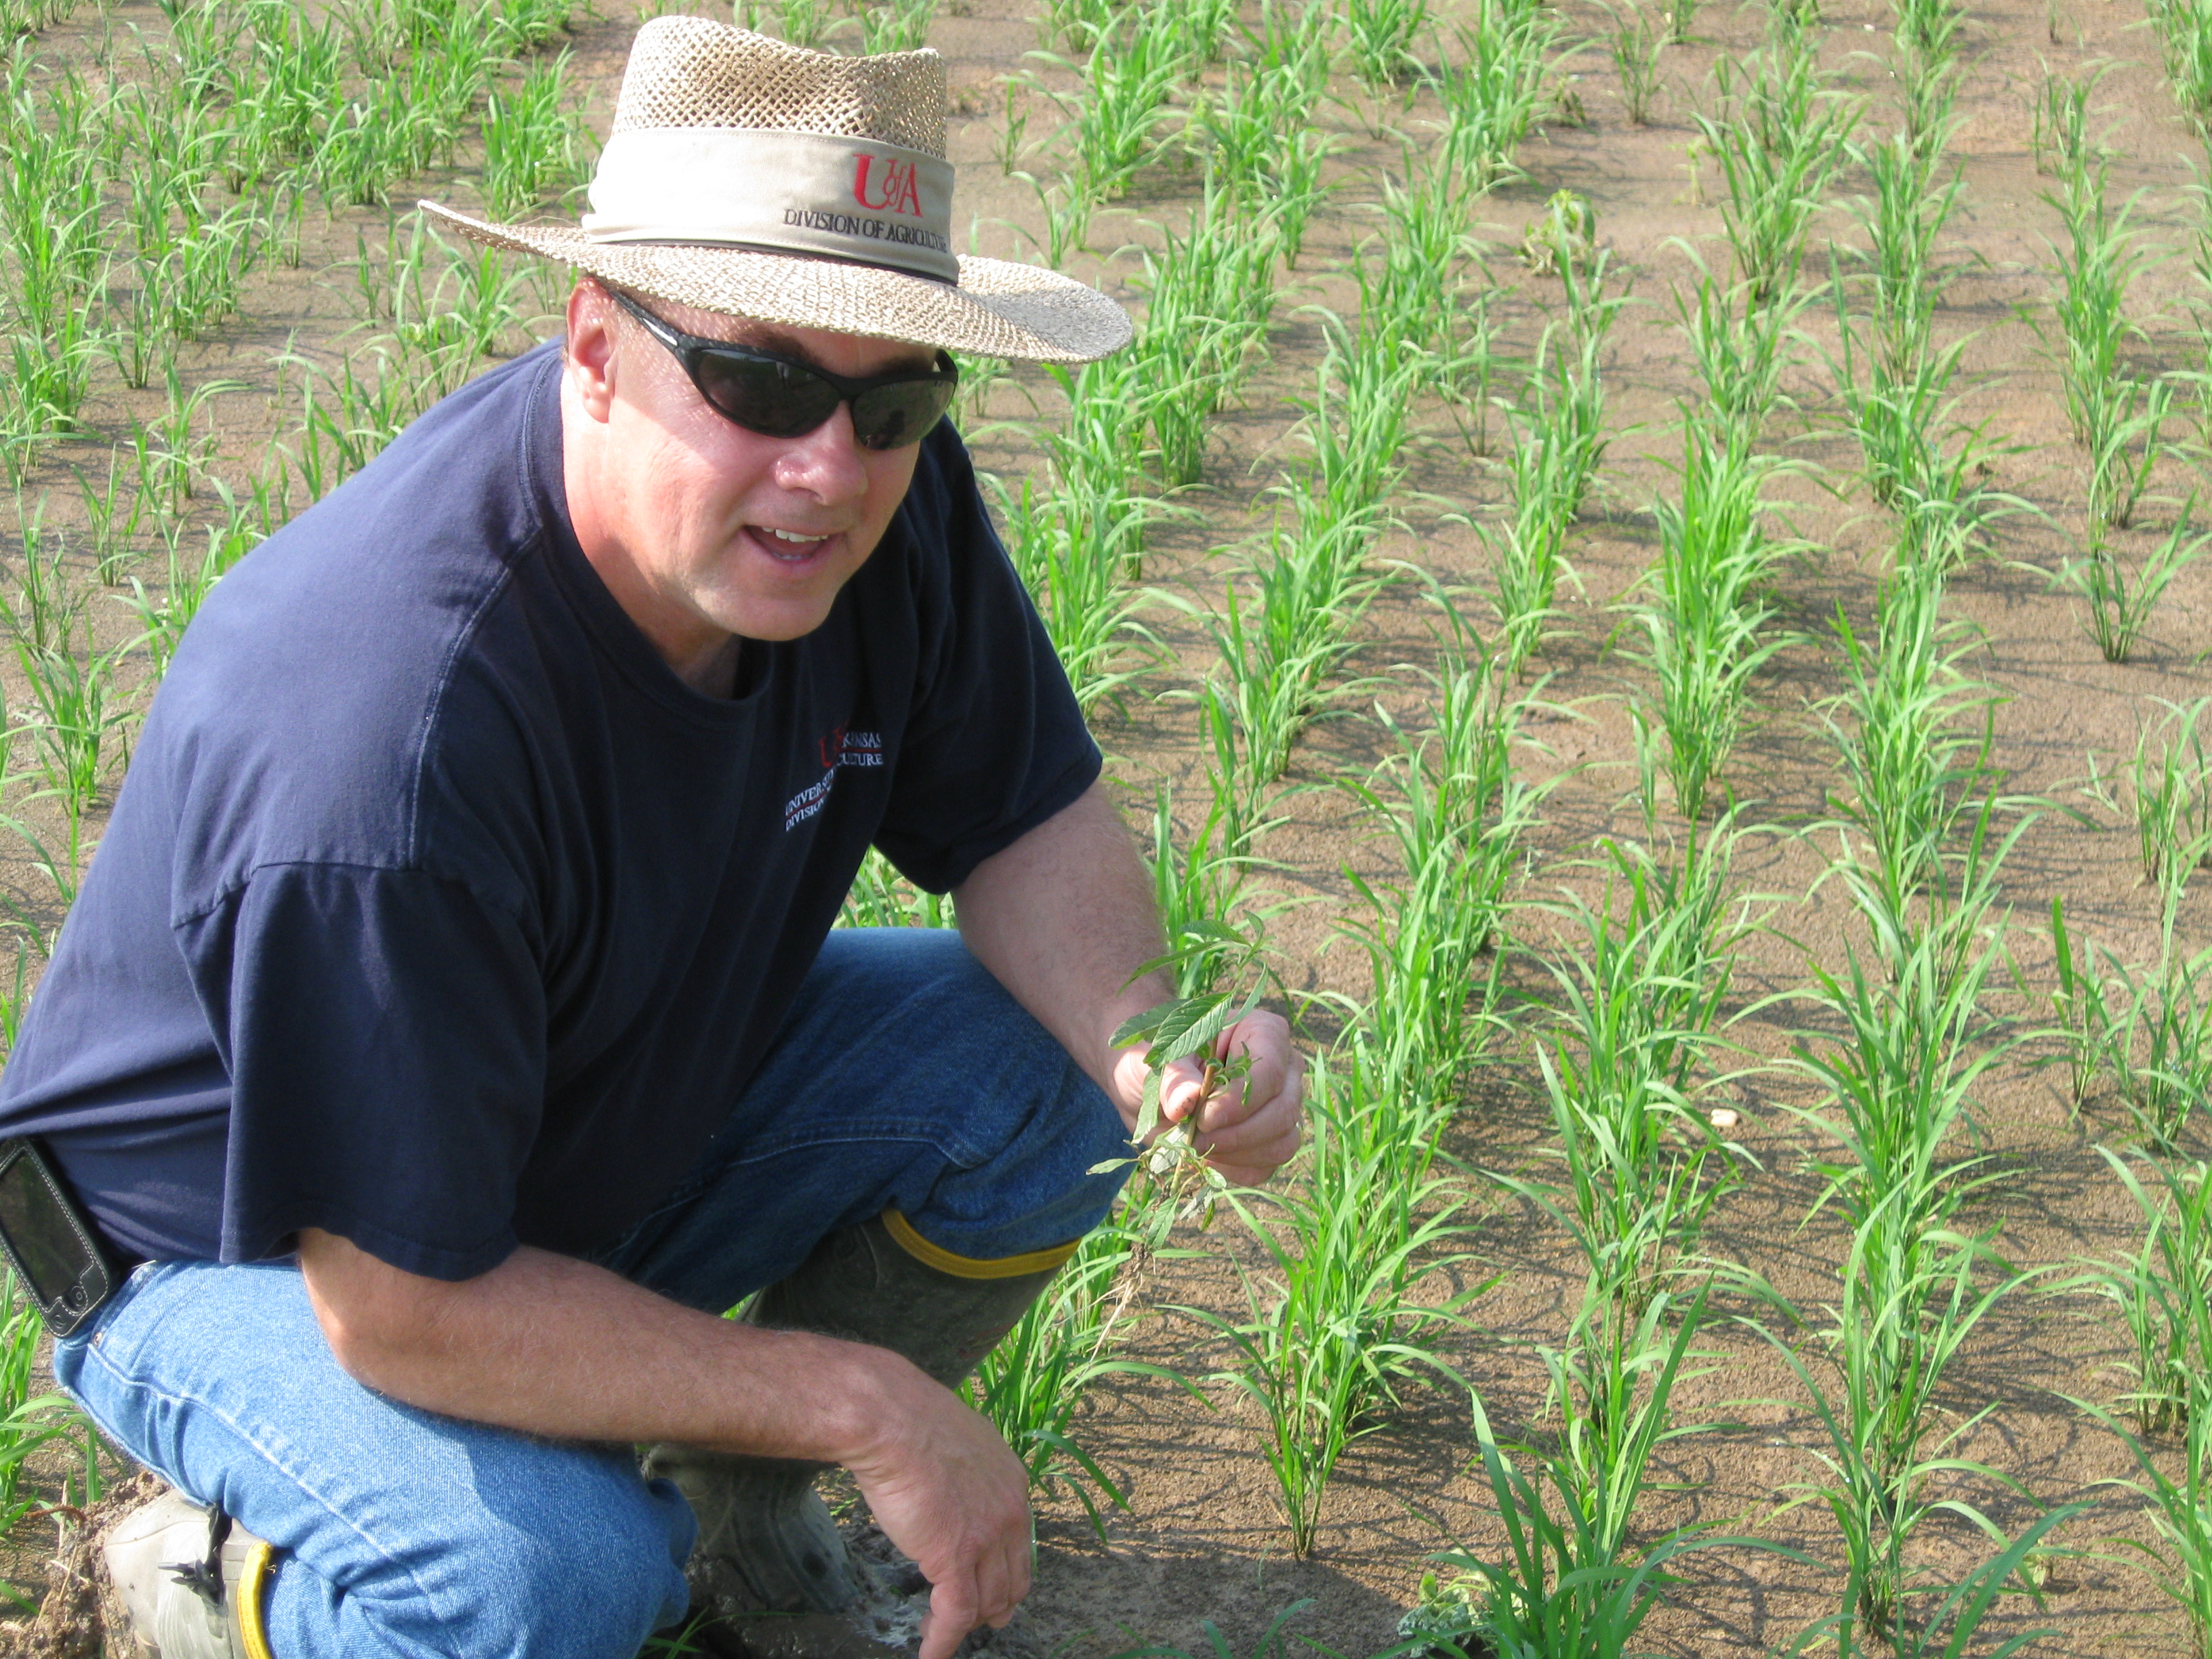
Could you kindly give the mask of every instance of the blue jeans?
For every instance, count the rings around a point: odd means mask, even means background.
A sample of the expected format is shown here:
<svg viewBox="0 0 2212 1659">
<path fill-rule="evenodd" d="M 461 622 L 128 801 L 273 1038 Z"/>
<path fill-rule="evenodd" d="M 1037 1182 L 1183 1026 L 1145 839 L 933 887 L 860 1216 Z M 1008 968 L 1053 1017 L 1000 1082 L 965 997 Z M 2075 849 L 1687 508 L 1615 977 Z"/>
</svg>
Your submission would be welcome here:
<svg viewBox="0 0 2212 1659">
<path fill-rule="evenodd" d="M 684 1617 L 693 1517 L 672 1486 L 641 1478 L 630 1449 L 550 1441 L 419 1411 L 364 1389 L 336 1365 L 292 1262 L 167 1261 L 141 1266 L 107 1308 L 54 1352 L 55 1376 L 119 1445 L 200 1502 L 218 1502 L 247 1529 L 285 1551 L 266 1610 L 275 1659 L 452 1656 L 483 1659 L 630 1659 L 650 1633 Z M 841 930 L 826 945 L 777 1043 L 704 1157 L 664 1203 L 597 1258 L 632 1280 L 693 1306 L 719 1312 L 793 1269 L 826 1233 L 896 1206 L 931 1243 L 985 1260 L 1045 1249 L 1089 1231 L 1110 1206 L 1119 1179 L 1087 1171 L 1127 1150 L 1121 1121 L 1105 1097 L 947 931 Z"/>
</svg>

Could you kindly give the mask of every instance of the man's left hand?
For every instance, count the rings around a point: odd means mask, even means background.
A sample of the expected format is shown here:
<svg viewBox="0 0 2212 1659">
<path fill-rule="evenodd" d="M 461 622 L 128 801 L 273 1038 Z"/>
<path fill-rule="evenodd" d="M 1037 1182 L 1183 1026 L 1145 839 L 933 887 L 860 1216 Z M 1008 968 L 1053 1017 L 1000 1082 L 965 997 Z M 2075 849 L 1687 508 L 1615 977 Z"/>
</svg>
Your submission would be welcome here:
<svg viewBox="0 0 2212 1659">
<path fill-rule="evenodd" d="M 1191 1122 L 1193 1143 L 1207 1164 L 1236 1185 L 1261 1185 L 1296 1153 L 1302 1141 L 1304 1061 L 1292 1042 L 1287 1022 L 1278 1013 L 1255 1012 L 1226 1030 L 1214 1045 L 1217 1062 L 1245 1059 L 1243 1073 L 1206 1095 L 1202 1065 L 1194 1057 L 1169 1065 L 1161 1079 L 1161 1109 L 1164 1123 Z M 1114 1075 L 1118 1105 L 1133 1127 L 1146 1073 L 1143 1048 L 1129 1048 L 1117 1054 Z"/>
</svg>

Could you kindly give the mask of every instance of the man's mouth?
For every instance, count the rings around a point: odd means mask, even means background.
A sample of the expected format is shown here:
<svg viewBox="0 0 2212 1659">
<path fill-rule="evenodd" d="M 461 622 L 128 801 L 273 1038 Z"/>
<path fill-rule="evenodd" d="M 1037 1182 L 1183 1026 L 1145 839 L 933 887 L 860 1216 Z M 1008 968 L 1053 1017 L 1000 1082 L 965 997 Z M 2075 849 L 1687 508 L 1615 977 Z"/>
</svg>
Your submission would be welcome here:
<svg viewBox="0 0 2212 1659">
<path fill-rule="evenodd" d="M 825 547 L 834 538 L 835 533 L 811 534 L 754 524 L 747 527 L 755 539 L 771 557 L 784 562 L 803 562 Z"/>
</svg>

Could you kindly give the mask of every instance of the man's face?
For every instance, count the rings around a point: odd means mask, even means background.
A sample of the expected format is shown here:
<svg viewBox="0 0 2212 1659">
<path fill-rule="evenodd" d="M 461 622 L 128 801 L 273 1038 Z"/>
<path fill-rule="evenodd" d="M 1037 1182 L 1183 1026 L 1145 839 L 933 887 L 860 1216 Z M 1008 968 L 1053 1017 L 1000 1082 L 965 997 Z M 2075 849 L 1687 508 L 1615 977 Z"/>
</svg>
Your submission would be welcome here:
<svg viewBox="0 0 2212 1659">
<path fill-rule="evenodd" d="M 586 510 L 577 512 L 579 539 L 618 601 L 677 670 L 727 645 L 730 635 L 771 641 L 801 637 L 823 623 L 837 593 L 873 551 L 911 482 L 919 446 L 877 452 L 854 442 L 849 408 L 842 404 L 821 428 L 796 438 L 771 438 L 739 428 L 706 404 L 673 354 L 587 284 L 570 305 L 570 380 L 594 421 Z M 934 353 L 911 343 L 807 329 L 773 327 L 655 301 L 651 308 L 680 331 L 750 345 L 855 378 L 933 364 Z M 571 511 L 579 507 L 576 467 L 570 465 Z"/>
</svg>

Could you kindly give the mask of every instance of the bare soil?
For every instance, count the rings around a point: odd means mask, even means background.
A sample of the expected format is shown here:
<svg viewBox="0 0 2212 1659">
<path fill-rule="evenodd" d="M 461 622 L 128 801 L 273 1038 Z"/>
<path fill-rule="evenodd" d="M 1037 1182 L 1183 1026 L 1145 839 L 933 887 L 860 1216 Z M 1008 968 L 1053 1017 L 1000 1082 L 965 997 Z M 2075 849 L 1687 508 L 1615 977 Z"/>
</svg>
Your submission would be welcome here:
<svg viewBox="0 0 2212 1659">
<path fill-rule="evenodd" d="M 2185 310 L 2199 154 L 2159 75 L 2139 0 L 1978 0 L 1969 9 L 1956 156 L 1966 189 L 1940 261 L 1949 273 L 1940 328 L 1968 342 L 1961 387 L 1998 447 L 1995 482 L 2038 508 L 2000 525 L 1987 555 L 1953 584 L 1951 611 L 1980 631 L 1972 666 L 2005 697 L 1996 730 L 2011 789 L 2048 802 L 2007 867 L 2012 944 L 2027 994 L 2002 1011 L 2032 1026 L 2051 979 L 2051 898 L 2063 894 L 2075 924 L 2136 962 L 2156 949 L 2156 902 L 2141 881 L 2131 829 L 2084 787 L 2131 749 L 2158 700 L 2201 695 L 2212 647 L 2212 562 L 2185 574 L 2132 661 L 2105 664 L 2084 631 L 2079 599 L 2056 586 L 2081 531 L 2085 459 L 2065 429 L 2045 330 L 2058 229 L 2029 152 L 2029 104 L 2040 69 L 2112 64 L 2101 84 L 2115 198 L 2141 191 L 2136 224 L 2167 258 L 2136 286 L 2146 366 L 2203 367 Z M 1143 1378 L 1108 1378 L 1085 1407 L 1079 1437 L 1129 1492 L 1102 1545 L 1072 1500 L 1042 1505 L 1036 1589 L 999 1646 L 1005 1651 L 1104 1655 L 1145 1644 L 1201 1650 L 1202 1620 L 1249 1654 L 1287 1609 L 1285 1629 L 1345 1654 L 1373 1654 L 1392 1640 L 1431 1554 L 1496 1550 L 1499 1540 L 1460 1396 L 1443 1388 L 1409 1396 L 1407 1410 L 1347 1453 L 1331 1492 L 1316 1550 L 1293 1559 L 1256 1439 L 1258 1426 L 1231 1389 L 1206 1383 L 1210 1408 Z M 1570 554 L 1581 580 L 1561 638 L 1540 659 L 1559 713 L 1531 765 L 1564 775 L 1547 808 L 1526 885 L 1532 897 L 1577 880 L 1571 861 L 1603 834 L 1636 832 L 1626 699 L 1644 684 L 1612 646 L 1656 539 L 1650 507 L 1679 454 L 1678 403 L 1697 396 L 1670 295 L 1693 275 L 1692 252 L 1719 269 L 1721 185 L 1689 153 L 1713 64 L 1759 44 L 1765 15 L 1755 6 L 1699 13 L 1692 45 L 1667 49 L 1666 88 L 1650 125 L 1628 120 L 1601 46 L 1569 54 L 1585 125 L 1551 125 L 1523 147 L 1527 178 L 1488 199 L 1482 228 L 1509 346 L 1526 353 L 1560 295 L 1513 258 L 1523 228 L 1556 189 L 1583 192 L 1639 302 L 1621 319 L 1607 366 L 1613 447 Z M 1975 1121 L 2004 1175 L 1975 1221 L 2039 1278 L 2006 1297 L 1954 1374 L 1948 1406 L 1961 1423 L 1994 1405 L 1962 1449 L 2017 1480 L 2033 1503 L 1982 1482 L 1960 1490 L 2009 1528 L 2044 1505 L 2099 1497 L 2065 1533 L 2042 1608 L 2010 1608 L 2007 1631 L 2049 1625 L 2037 1650 L 2178 1656 L 2194 1650 L 2179 1615 L 2116 1548 L 2148 1535 L 2134 1499 L 2098 1484 L 2128 1474 L 2124 1449 L 2065 1396 L 2111 1401 L 2124 1388 L 2124 1334 L 2103 1304 L 2051 1291 L 2069 1265 L 2130 1247 L 2135 1223 L 2098 1149 L 2131 1131 L 2115 1103 L 2075 1113 L 2048 1042 L 2032 1041 L 1982 1092 Z M 1784 622 L 1802 635 L 1767 672 L 1728 781 L 1753 817 L 1738 872 L 1771 929 L 1741 963 L 1732 1032 L 1750 1060 L 1774 1062 L 1808 1012 L 1768 1000 L 1840 964 L 1846 937 L 1839 895 L 1818 884 L 1832 848 L 1812 829 L 1837 774 L 1817 710 L 1840 689 L 1830 617 L 1865 622 L 1887 526 L 1856 479 L 1825 353 L 1834 321 L 1808 307 L 1788 388 L 1796 405 L 1771 437 L 1803 471 L 1783 488 L 1806 550 L 1784 574 Z M 1364 989 L 1352 952 L 1328 946 L 1346 867 L 1387 873 L 1387 854 L 1351 796 L 1332 786 L 1385 751 L 1377 702 L 1417 730 L 1435 651 L 1431 583 L 1488 623 L 1480 544 L 1455 516 L 1494 507 L 1502 485 L 1435 409 L 1419 411 L 1403 526 L 1383 546 L 1407 572 L 1374 606 L 1349 675 L 1361 680 L 1301 747 L 1289 823 L 1270 841 L 1285 895 L 1315 899 L 1276 926 L 1282 973 L 1293 990 Z M 1730 1425 L 1664 1449 L 1666 1486 L 1651 1496 L 1650 1536 L 1689 1520 L 1750 1533 L 1803 1554 L 1743 1548 L 1688 1557 L 1650 1644 L 1670 1656 L 1783 1652 L 1836 1602 L 1841 1577 L 1817 1507 L 1788 1508 L 1819 1437 L 1802 1391 L 1729 1305 L 1708 1330 L 1711 1365 L 1680 1397 L 1682 1419 Z M 1348 76 L 1321 122 L 1340 134 L 1336 189 L 1279 310 L 1271 363 L 1220 422 L 1195 511 L 1157 538 L 1148 580 L 1202 601 L 1218 594 L 1230 546 L 1265 526 L 1259 501 L 1293 453 L 1289 404 L 1308 382 L 1320 349 L 1304 304 L 1348 307 L 1344 264 L 1373 235 L 1384 173 L 1427 143 L 1423 95 L 1378 106 Z M 187 356 L 188 374 L 240 387 L 213 402 L 219 471 L 243 485 L 295 417 L 296 390 L 270 360 L 288 346 L 327 359 L 362 338 L 346 265 L 374 212 L 312 213 L 301 269 L 264 268 L 243 316 Z M 1558 1231 L 1470 1172 L 1469 1249 L 1454 1286 L 1498 1279 L 1447 1348 L 1502 1429 L 1541 1431 L 1542 1371 L 1534 1347 L 1561 1335 L 1578 1291 L 1575 1266 Z M 1813 1309 L 1831 1293 L 1841 1245 L 1832 1222 L 1808 1219 L 1820 1140 L 1793 1112 L 1815 1097 L 1778 1065 L 1729 1086 L 1755 1160 L 1723 1201 L 1708 1245 Z M 1055 73 L 1024 58 L 1040 40 L 1019 0 L 955 0 L 931 34 L 947 58 L 958 112 L 951 131 L 975 252 L 1030 258 L 1041 227 L 1030 187 L 1001 170 L 1003 77 Z M 1155 620 L 1172 657 L 1099 734 L 1136 803 L 1161 780 L 1200 793 L 1189 713 L 1173 696 L 1206 668 L 1201 635 L 1163 607 Z M 1207 1378 L 1225 1357 L 1197 1324 L 1167 1310 L 1239 1306 L 1235 1266 L 1253 1251 L 1221 1233 L 1179 1240 L 1215 1257 L 1163 1263 L 1134 1351 Z M 1540 1164 L 1549 1133 L 1534 1078 L 1510 1045 L 1486 1068 L 1450 1134 L 1468 1171 L 1514 1171 Z M 1133 255 L 1196 194 L 1188 169 L 1165 165 L 1101 216 L 1075 270 L 1133 301 Z M 1893 121 L 1877 0 L 1829 0 L 1821 24 L 1839 84 L 1869 99 L 1863 131 Z M 73 521 L 70 465 L 105 471 L 108 443 L 159 403 L 108 385 L 89 416 L 102 441 L 64 447 L 35 481 L 50 490 L 48 523 Z M 629 28 L 627 15 L 582 22 L 573 44 L 603 132 Z M 1866 179 L 1847 167 L 1817 226 L 1808 269 L 1825 272 L 1831 240 L 1863 246 L 1849 200 Z M 1054 397 L 1042 376 L 1018 373 L 993 393 L 995 420 L 1048 419 Z M 983 464 L 1012 476 L 1036 465 L 1014 428 L 971 434 Z M 1964 1524 L 1937 1533 L 1929 1559 L 1962 1568 L 1983 1549 Z M 40 926 L 59 919 L 26 867 L 1 872 Z M 1559 0 L 1572 36 L 1595 40 L 1605 18 L 1593 0 Z M 2181 927 L 2193 946 L 2212 942 L 2212 896 L 2185 901 Z M 100 26 L 81 20 L 49 32 L 58 54 L 84 54 Z M 1034 143 L 1057 118 L 1036 89 L 1018 94 Z M 158 31 L 159 14 L 140 3 L 112 8 L 108 27 Z M 466 169 L 419 192 L 469 205 Z M 2172 504 L 2130 534 L 2140 545 L 2172 523 Z M 2179 465 L 2160 478 L 2179 496 L 2194 481 Z"/>
</svg>

